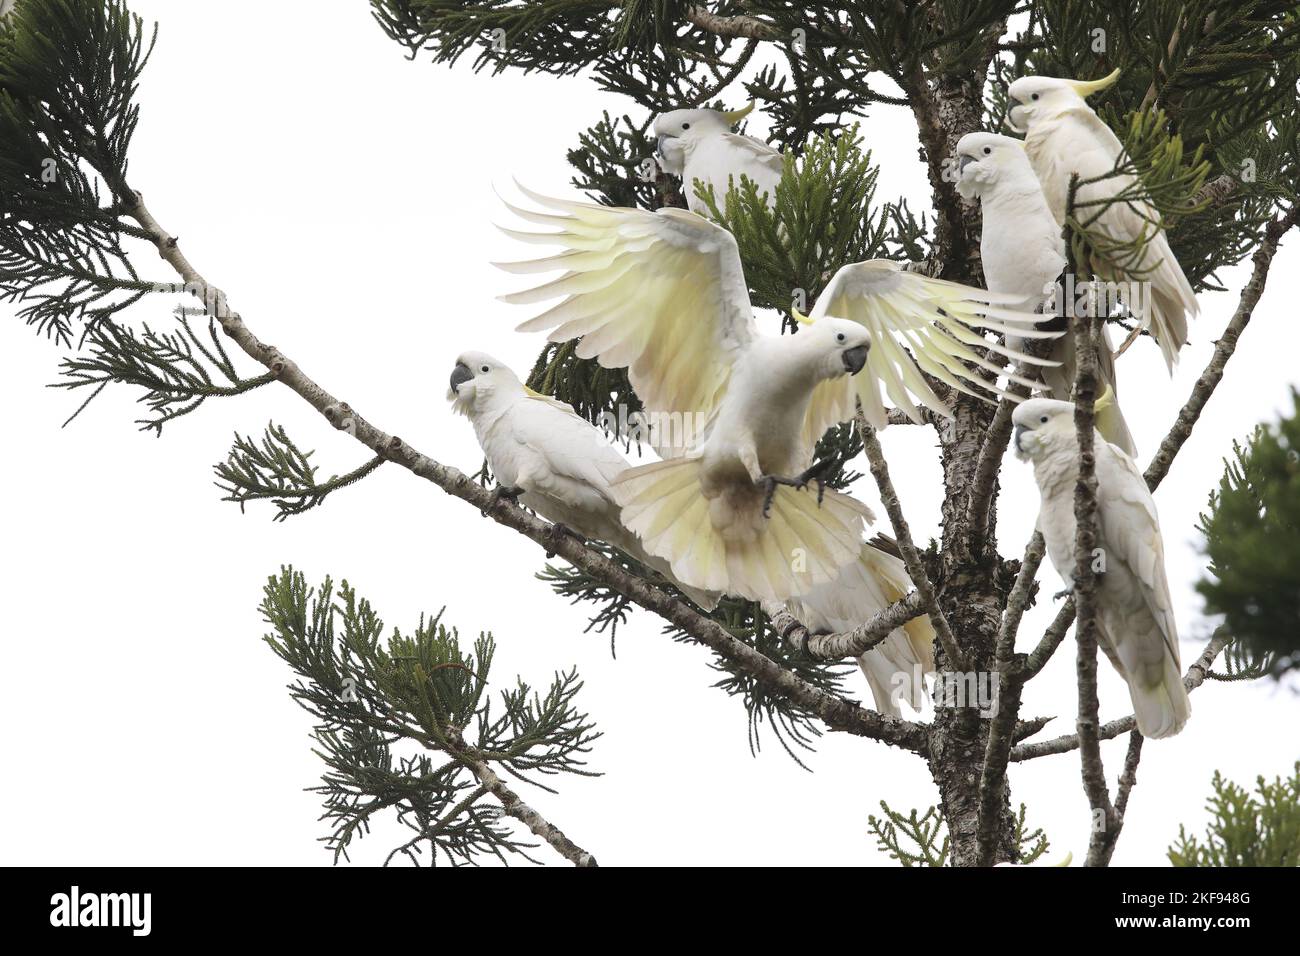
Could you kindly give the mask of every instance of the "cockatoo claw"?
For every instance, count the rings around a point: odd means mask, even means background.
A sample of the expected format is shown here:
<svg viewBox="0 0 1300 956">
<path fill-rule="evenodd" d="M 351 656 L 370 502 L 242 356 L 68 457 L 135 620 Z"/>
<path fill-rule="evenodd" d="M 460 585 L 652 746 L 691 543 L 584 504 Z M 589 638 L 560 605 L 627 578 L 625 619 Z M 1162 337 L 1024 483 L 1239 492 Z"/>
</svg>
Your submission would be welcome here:
<svg viewBox="0 0 1300 956">
<path fill-rule="evenodd" d="M 513 504 L 518 505 L 518 498 L 525 492 L 522 488 L 497 485 L 492 492 L 490 501 L 480 513 L 484 516 L 502 500 L 508 500 Z"/>
<path fill-rule="evenodd" d="M 801 487 L 805 487 L 810 483 L 815 481 L 818 488 L 818 507 L 822 505 L 826 488 L 824 477 L 824 473 L 833 468 L 835 463 L 833 459 L 823 459 L 822 461 L 816 462 L 802 473 L 799 477 Z"/>
<path fill-rule="evenodd" d="M 1053 601 L 1059 601 L 1069 597 L 1073 594 L 1073 589 L 1071 586 L 1070 588 L 1066 588 L 1053 594 Z"/>
<path fill-rule="evenodd" d="M 770 508 L 778 485 L 785 485 L 801 491 L 811 483 L 816 482 L 818 490 L 817 499 L 819 507 L 822 505 L 826 488 L 822 473 L 833 465 L 833 461 L 828 459 L 814 464 L 795 478 L 767 475 L 763 476 L 759 482 L 765 489 L 765 494 L 762 514 L 764 518 L 770 518 Z"/>
<path fill-rule="evenodd" d="M 570 537 L 582 543 L 586 543 L 586 538 L 563 523 L 557 522 L 553 522 L 548 530 L 548 537 L 554 540 L 566 537 Z M 548 547 L 546 553 L 546 559 L 554 558 L 556 552 Z"/>
<path fill-rule="evenodd" d="M 764 475 L 758 482 L 765 490 L 765 494 L 762 512 L 764 518 L 770 518 L 770 509 L 778 484 L 800 489 L 807 483 L 800 478 L 790 478 L 779 476 Z"/>
</svg>

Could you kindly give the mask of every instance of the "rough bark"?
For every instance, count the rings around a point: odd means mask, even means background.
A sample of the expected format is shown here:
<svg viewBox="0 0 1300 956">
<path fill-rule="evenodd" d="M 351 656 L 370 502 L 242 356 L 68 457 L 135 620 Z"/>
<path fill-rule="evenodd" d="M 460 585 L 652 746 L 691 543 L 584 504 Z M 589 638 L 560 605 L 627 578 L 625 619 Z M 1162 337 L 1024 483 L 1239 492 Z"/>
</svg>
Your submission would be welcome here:
<svg viewBox="0 0 1300 956">
<path fill-rule="evenodd" d="M 1005 596 L 1001 559 L 993 543 L 997 509 L 989 504 L 977 543 L 968 518 L 969 493 L 976 483 L 984 437 L 993 425 L 997 407 L 967 396 L 952 394 L 953 418 L 938 427 L 945 492 L 942 508 L 941 564 L 938 576 L 939 603 L 953 634 L 963 671 L 987 675 L 995 670 L 995 650 Z M 956 281 L 983 284 L 979 250 L 980 221 L 977 206 L 959 196 L 945 168 L 962 136 L 981 127 L 986 59 L 976 70 L 927 77 L 919 66 L 903 83 L 914 113 L 936 207 L 936 241 L 931 272 Z M 939 700 L 930 733 L 929 764 L 949 829 L 951 862 L 958 867 L 979 863 L 980 782 L 990 725 L 972 706 L 953 706 Z M 1002 786 L 997 799 L 997 860 L 1012 860 L 1014 827 L 1008 787 Z M 941 672 L 952 667 L 950 655 L 940 647 L 936 663 Z"/>
</svg>

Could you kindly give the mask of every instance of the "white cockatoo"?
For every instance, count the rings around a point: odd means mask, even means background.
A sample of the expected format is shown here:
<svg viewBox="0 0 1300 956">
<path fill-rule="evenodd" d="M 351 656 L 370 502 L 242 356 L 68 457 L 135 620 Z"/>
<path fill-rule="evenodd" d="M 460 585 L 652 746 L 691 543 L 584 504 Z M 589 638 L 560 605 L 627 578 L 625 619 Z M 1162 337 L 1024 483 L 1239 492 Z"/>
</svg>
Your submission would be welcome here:
<svg viewBox="0 0 1300 956">
<path fill-rule="evenodd" d="M 959 171 L 958 190 L 964 197 L 980 199 L 982 214 L 981 256 L 988 290 L 1022 297 L 1014 306 L 1028 312 L 1044 307 L 1047 318 L 1055 314 L 1048 300 L 1053 298 L 1055 283 L 1067 264 L 1061 226 L 1055 221 L 1021 141 L 995 133 L 975 132 L 963 135 L 956 148 Z M 1076 369 L 1073 336 L 1066 334 L 1054 342 L 1051 357 L 1061 365 L 1043 369 L 1043 380 L 1052 398 L 1067 400 L 1071 399 Z M 1133 439 L 1116 401 L 1096 417 L 1099 429 L 1105 438 L 1132 456 L 1137 455 Z M 1115 392 L 1115 359 L 1108 334 L 1105 328 L 1098 350 L 1099 379 Z M 1008 334 L 1005 342 L 1010 349 L 1022 348 L 1021 337 Z"/>
<path fill-rule="evenodd" d="M 1095 445 L 1099 578 L 1096 593 L 1099 645 L 1128 685 L 1139 731 L 1146 737 L 1160 738 L 1178 734 L 1190 715 L 1190 703 L 1182 679 L 1177 632 L 1165 569 L 1164 548 L 1153 498 L 1139 468 L 1129 456 L 1097 435 Z M 1015 453 L 1032 464 L 1042 498 L 1038 526 L 1044 537 L 1048 555 L 1061 577 L 1072 587 L 1075 564 L 1076 523 L 1073 507 L 1079 455 L 1073 404 L 1051 399 L 1035 399 L 1022 403 L 1013 413 Z"/>
<path fill-rule="evenodd" d="M 882 381 L 895 402 L 919 418 L 908 389 L 937 410 L 949 413 L 921 376 L 918 365 L 957 388 L 970 390 L 959 377 L 985 384 L 962 360 L 990 367 L 969 346 L 989 344 L 969 326 L 1009 327 L 984 316 L 994 312 L 988 293 L 902 271 L 895 262 L 873 261 L 846 267 L 837 274 L 800 335 L 761 336 L 755 323 L 736 242 L 729 232 L 688 211 L 667 208 L 654 212 L 551 199 L 522 190 L 552 214 L 512 208 L 524 220 L 561 229 L 550 233 L 507 232 L 525 241 L 562 246 L 559 256 L 500 266 L 517 273 L 567 270 L 552 282 L 501 298 L 512 303 L 534 303 L 564 296 L 563 301 L 519 327 L 521 331 L 550 330 L 551 342 L 581 338 L 575 354 L 610 368 L 626 367 L 649 424 L 648 440 L 666 461 L 632 469 L 613 484 L 625 524 L 640 536 L 649 552 L 670 561 L 675 576 L 695 587 L 779 602 L 836 579 L 841 568 L 859 557 L 863 519 L 871 520 L 870 510 L 845 495 L 807 490 L 815 444 L 830 426 L 851 419 L 859 397 L 871 421 L 883 426 L 886 416 L 875 381 Z M 1031 331 L 1034 317 L 1006 313 Z"/>
<path fill-rule="evenodd" d="M 786 602 L 785 608 L 813 634 L 850 632 L 913 590 L 913 585 L 900 558 L 877 546 L 876 541 L 888 547 L 888 539 L 879 538 L 862 545 L 859 559 L 843 568 L 836 580 Z M 893 631 L 881 642 L 860 656 L 858 662 L 871 690 L 878 711 L 900 717 L 899 701 L 905 701 L 915 710 L 921 710 L 925 689 L 924 678 L 934 672 L 934 630 L 927 615 L 922 615 Z"/>
<path fill-rule="evenodd" d="M 570 405 L 527 388 L 510 368 L 484 352 L 466 352 L 459 356 L 451 374 L 448 397 L 455 411 L 468 417 L 500 491 L 548 519 L 585 537 L 611 544 L 644 565 L 665 575 L 707 611 L 717 606 L 719 596 L 683 585 L 673 577 L 666 561 L 647 554 L 638 539 L 619 521 L 619 508 L 610 485 L 630 465 L 608 441 L 602 432 L 577 414 Z"/>
<path fill-rule="evenodd" d="M 668 112 L 657 117 L 654 124 L 660 168 L 682 179 L 684 197 L 690 210 L 705 216 L 708 208 L 695 194 L 695 180 L 711 187 L 720 212 L 725 212 L 727 194 L 732 181 L 738 189 L 742 176 L 751 179 L 760 195 L 766 193 L 769 208 L 775 203 L 776 187 L 782 177 L 784 162 L 781 152 L 758 139 L 734 132 L 733 128 L 755 108 L 753 103 L 740 110 L 685 109 Z"/>
<path fill-rule="evenodd" d="M 1012 105 L 1008 121 L 1013 130 L 1025 134 L 1025 149 L 1057 224 L 1064 224 L 1070 179 L 1076 173 L 1081 182 L 1106 176 L 1098 182 L 1081 184 L 1076 191 L 1076 217 L 1087 224 L 1089 231 L 1117 244 L 1145 240 L 1140 256 L 1111 254 L 1116 263 L 1093 262 L 1098 278 L 1119 283 L 1139 283 L 1147 290 L 1139 303 L 1121 291 L 1120 299 L 1147 326 L 1157 341 L 1171 371 L 1187 338 L 1187 319 L 1200 311 L 1194 293 L 1170 248 L 1157 211 L 1144 201 L 1129 199 L 1116 201 L 1105 207 L 1082 205 L 1140 191 L 1133 176 L 1111 176 L 1124 151 L 1120 140 L 1086 103 L 1086 97 L 1112 85 L 1119 76 L 1119 69 L 1094 82 L 1031 75 L 1017 79 L 1007 88 Z"/>
</svg>

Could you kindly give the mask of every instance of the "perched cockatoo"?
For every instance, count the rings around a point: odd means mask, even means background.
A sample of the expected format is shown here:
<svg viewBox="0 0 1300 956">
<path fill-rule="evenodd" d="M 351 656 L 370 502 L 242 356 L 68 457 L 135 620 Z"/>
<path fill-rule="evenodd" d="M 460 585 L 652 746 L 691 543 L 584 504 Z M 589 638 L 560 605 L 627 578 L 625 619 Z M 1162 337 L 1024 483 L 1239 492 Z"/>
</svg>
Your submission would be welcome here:
<svg viewBox="0 0 1300 956">
<path fill-rule="evenodd" d="M 1128 684 L 1139 731 L 1146 737 L 1159 738 L 1178 734 L 1190 715 L 1190 703 L 1182 679 L 1177 632 L 1165 570 L 1164 549 L 1155 504 L 1142 474 L 1131 458 L 1098 435 L 1095 441 L 1095 470 L 1097 482 L 1097 543 L 1101 573 L 1096 592 L 1099 645 Z M 1016 454 L 1032 463 L 1042 500 L 1038 522 L 1051 562 L 1068 585 L 1073 586 L 1076 530 L 1074 499 L 1079 453 L 1073 404 L 1050 399 L 1030 399 L 1013 412 Z"/>
<path fill-rule="evenodd" d="M 1120 140 L 1086 103 L 1086 97 L 1112 85 L 1119 76 L 1119 69 L 1097 81 L 1081 81 L 1041 76 L 1020 77 L 1009 86 L 1008 95 L 1015 104 L 1010 111 L 1008 125 L 1025 136 L 1025 149 L 1057 224 L 1064 224 L 1071 175 L 1077 174 L 1081 183 L 1076 192 L 1076 216 L 1094 233 L 1118 244 L 1144 238 L 1146 244 L 1138 256 L 1113 252 L 1109 264 L 1094 256 L 1093 270 L 1101 280 L 1144 284 L 1149 291 L 1140 304 L 1121 294 L 1121 299 L 1146 326 L 1156 339 L 1171 371 L 1187 338 L 1187 319 L 1200 311 L 1193 291 L 1171 250 L 1156 211 L 1144 201 L 1130 199 L 1116 201 L 1105 207 L 1080 205 L 1141 191 L 1133 176 L 1115 176 L 1085 185 L 1084 180 L 1110 176 L 1124 150 Z"/>
<path fill-rule="evenodd" d="M 871 542 L 862 544 L 860 558 L 843 569 L 836 580 L 786 602 L 785 608 L 812 633 L 837 633 L 851 631 L 910 592 L 913 586 L 901 559 Z M 900 717 L 899 701 L 905 701 L 914 709 L 921 710 L 924 694 L 924 677 L 933 673 L 935 666 L 933 645 L 936 636 L 927 614 L 907 622 L 857 659 L 871 690 L 878 711 Z M 889 539 L 875 539 L 887 547 Z"/>
<path fill-rule="evenodd" d="M 752 311 L 736 242 L 729 232 L 690 212 L 668 208 L 653 212 L 552 199 L 522 190 L 553 214 L 511 208 L 525 220 L 561 228 L 548 234 L 507 232 L 525 241 L 562 246 L 563 254 L 501 267 L 525 274 L 566 269 L 558 279 L 502 299 L 524 305 L 564 296 L 564 300 L 520 327 L 521 331 L 550 330 L 550 340 L 560 342 L 582 337 L 575 354 L 610 368 L 625 367 L 649 422 L 649 441 L 666 461 L 632 469 L 613 483 L 624 523 L 641 537 L 648 552 L 669 560 L 675 576 L 691 585 L 760 600 L 782 601 L 831 581 L 859 555 L 863 520 L 872 519 L 868 508 L 841 494 L 808 490 L 815 444 L 828 428 L 851 418 L 859 396 L 873 422 L 885 423 L 876 383 L 856 388 L 852 377 L 882 379 L 894 400 L 919 416 L 907 389 L 946 414 L 947 409 L 925 384 L 917 365 L 963 389 L 958 377 L 978 379 L 960 360 L 981 361 L 967 343 L 988 344 L 967 326 L 992 324 L 988 293 L 902 271 L 895 262 L 866 262 L 840 270 L 800 335 L 760 336 Z M 1031 331 L 1034 317 L 1006 313 Z M 842 318 L 822 317 L 829 303 Z M 907 355 L 894 335 L 913 350 Z"/>
<path fill-rule="evenodd" d="M 527 388 L 510 368 L 483 352 L 466 352 L 459 356 L 451 374 L 448 396 L 455 411 L 468 417 L 500 490 L 544 517 L 588 538 L 611 544 L 648 567 L 665 575 L 707 611 L 717 606 L 719 596 L 680 584 L 672 575 L 666 561 L 647 554 L 637 538 L 619 521 L 619 508 L 610 485 L 630 465 L 597 428 L 578 415 L 571 406 Z"/>
<path fill-rule="evenodd" d="M 963 135 L 956 148 L 960 174 L 957 186 L 963 197 L 980 199 L 983 219 L 981 249 L 985 279 L 990 291 L 1021 296 L 1014 306 L 1028 312 L 1043 308 L 1049 317 L 1055 314 L 1049 304 L 1058 278 L 1067 265 L 1062 229 L 1053 216 L 1020 140 L 994 133 L 976 132 Z M 1076 369 L 1073 336 L 1066 334 L 1054 342 L 1051 357 L 1061 365 L 1043 369 L 1043 378 L 1052 398 L 1067 401 L 1071 398 Z M 1132 456 L 1137 455 L 1133 439 L 1116 401 L 1096 416 L 1098 427 L 1105 438 Z M 1107 331 L 1103 327 L 1103 337 L 1098 349 L 1098 370 L 1101 383 L 1115 391 L 1115 359 Z M 1007 334 L 1006 346 L 1018 350 L 1023 346 L 1020 337 Z"/>
<path fill-rule="evenodd" d="M 687 109 L 671 111 L 656 118 L 654 125 L 660 168 L 682 179 L 684 196 L 690 210 L 703 215 L 707 214 L 707 206 L 695 195 L 695 180 L 711 187 L 720 212 L 725 212 L 726 198 L 731 182 L 739 189 L 742 176 L 751 180 L 760 194 L 766 193 L 769 208 L 775 203 L 776 187 L 782 177 L 784 163 L 782 154 L 770 145 L 754 138 L 733 132 L 733 128 L 755 108 L 753 103 L 742 109 L 726 112 L 709 109 Z"/>
</svg>

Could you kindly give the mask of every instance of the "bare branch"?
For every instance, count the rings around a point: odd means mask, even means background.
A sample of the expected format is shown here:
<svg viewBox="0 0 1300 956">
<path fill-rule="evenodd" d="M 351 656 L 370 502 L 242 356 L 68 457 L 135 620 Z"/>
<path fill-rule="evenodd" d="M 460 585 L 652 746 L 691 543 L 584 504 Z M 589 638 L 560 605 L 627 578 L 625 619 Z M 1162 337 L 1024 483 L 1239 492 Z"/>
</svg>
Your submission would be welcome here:
<svg viewBox="0 0 1300 956">
<path fill-rule="evenodd" d="M 836 660 L 857 658 L 886 639 L 893 631 L 925 613 L 919 592 L 914 591 L 878 612 L 870 619 L 851 631 L 823 634 L 813 634 L 787 611 L 783 610 L 772 616 L 772 624 L 791 648 L 817 660 Z"/>
<path fill-rule="evenodd" d="M 1224 173 L 1204 184 L 1188 202 L 1188 206 L 1194 209 L 1210 208 L 1220 205 L 1233 195 L 1238 185 L 1238 180 L 1230 174 Z"/>
<path fill-rule="evenodd" d="M 856 417 L 858 427 L 863 439 L 866 454 L 884 505 L 889 516 L 903 561 L 920 597 L 922 606 L 930 616 L 932 624 L 948 659 L 949 668 L 960 671 L 965 669 L 964 660 L 946 618 L 943 613 L 925 567 L 914 544 L 896 491 L 890 478 L 887 464 L 874 427 L 867 422 L 860 409 Z"/>
<path fill-rule="evenodd" d="M 1154 489 L 1167 473 L 1175 456 L 1190 436 L 1198 419 L 1223 376 L 1226 365 L 1234 353 L 1239 339 L 1248 324 L 1264 291 L 1271 263 L 1276 254 L 1281 237 L 1300 220 L 1300 204 L 1295 204 L 1283 215 L 1275 219 L 1266 227 L 1264 237 L 1252 258 L 1254 265 L 1251 277 L 1241 291 L 1238 305 L 1226 329 L 1217 342 L 1211 360 L 1198 380 L 1169 433 L 1162 442 L 1145 473 L 1148 486 Z"/>
<path fill-rule="evenodd" d="M 1077 733 L 1039 742 L 1019 745 L 1011 751 L 1010 761 L 1017 762 L 1054 754 L 1067 753 L 1080 747 Z M 1184 685 L 1189 692 L 1193 691 L 1203 683 L 1210 668 L 1214 661 L 1231 640 L 1227 636 L 1216 634 L 1210 641 L 1199 658 L 1188 670 L 1184 678 Z M 1097 734 L 1100 740 L 1112 739 L 1137 728 L 1133 714 L 1101 725 Z"/>
<path fill-rule="evenodd" d="M 476 777 L 484 790 L 493 795 L 501 804 L 504 811 L 527 826 L 531 832 L 546 842 L 562 856 L 578 867 L 598 867 L 597 861 L 593 855 L 576 844 L 561 831 L 524 802 L 492 769 L 487 762 L 479 758 L 457 732 L 448 736 L 454 748 L 452 752 Z"/>
<path fill-rule="evenodd" d="M 1012 429 L 1012 415 L 1019 402 L 1011 398 L 1001 398 L 982 445 L 968 496 L 966 518 L 972 539 L 972 546 L 977 549 L 986 543 L 992 510 L 993 494 L 1003 457 L 1008 446 Z M 1050 353 L 1053 339 L 1036 339 L 1025 342 L 1022 347 L 1025 353 L 1034 357 L 1044 357 Z M 1015 370 L 1017 376 L 1033 380 L 1039 376 L 1041 370 L 1036 366 L 1021 364 Z M 1031 391 L 1019 382 L 1011 381 L 1007 390 L 1009 394 L 1021 399 L 1028 397 Z"/>
<path fill-rule="evenodd" d="M 758 40 L 777 40 L 784 39 L 782 32 L 773 25 L 755 17 L 745 15 L 727 16 L 718 15 L 701 6 L 692 6 L 685 9 L 685 17 L 690 23 L 707 32 L 726 38 L 742 38 Z"/>
</svg>

